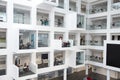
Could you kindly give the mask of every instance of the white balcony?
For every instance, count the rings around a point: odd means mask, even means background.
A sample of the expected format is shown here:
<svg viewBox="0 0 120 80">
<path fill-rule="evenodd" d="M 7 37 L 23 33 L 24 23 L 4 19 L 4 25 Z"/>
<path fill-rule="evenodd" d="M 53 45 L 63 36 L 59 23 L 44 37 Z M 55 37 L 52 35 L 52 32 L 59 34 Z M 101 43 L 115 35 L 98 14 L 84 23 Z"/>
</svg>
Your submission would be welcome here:
<svg viewBox="0 0 120 80">
<path fill-rule="evenodd" d="M 85 22 L 84 24 L 85 20 L 85 15 L 81 14 L 78 14 L 74 12 L 70 12 L 72 13 L 67 14 L 67 20 L 68 18 L 67 22 L 68 21 L 66 24 L 69 30 L 74 31 L 78 31 L 85 30 Z"/>
<path fill-rule="evenodd" d="M 22 66 L 17 66 L 13 64 L 12 67 L 12 73 L 14 74 L 12 74 L 14 79 L 18 79 L 17 80 L 22 77 L 25 77 L 29 75 L 34 75 L 36 73 L 37 69 L 37 65 L 32 63 L 31 62 L 28 66 L 30 67 L 26 68 L 21 65 Z"/>
<path fill-rule="evenodd" d="M 19 5 L 31 6 L 33 3 L 32 3 L 32 0 L 13 0 L 13 1 L 15 4 L 19 4 Z M 34 1 L 34 0 L 33 1 Z"/>
<path fill-rule="evenodd" d="M 77 51 L 72 51 L 68 52 L 70 53 L 68 56 L 69 60 L 68 64 L 69 63 L 68 65 L 71 67 L 75 68 L 84 66 L 85 64 L 85 51 L 83 50 L 75 50 Z"/>
<path fill-rule="evenodd" d="M 58 6 L 58 0 L 36 0 L 35 2 L 37 6 L 45 8 L 45 7 L 48 8 L 56 6 Z"/>
</svg>

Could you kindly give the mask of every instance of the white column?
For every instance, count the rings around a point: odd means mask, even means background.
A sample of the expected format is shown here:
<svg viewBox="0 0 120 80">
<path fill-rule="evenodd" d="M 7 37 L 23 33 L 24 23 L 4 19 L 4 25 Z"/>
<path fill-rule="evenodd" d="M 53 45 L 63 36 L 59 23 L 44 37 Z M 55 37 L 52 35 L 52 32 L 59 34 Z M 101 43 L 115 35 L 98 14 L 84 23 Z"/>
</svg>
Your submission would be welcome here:
<svg viewBox="0 0 120 80">
<path fill-rule="evenodd" d="M 30 17 L 31 15 L 31 23 L 34 28 L 36 26 L 37 18 L 37 11 L 36 6 L 32 6 L 31 13 Z"/>
<path fill-rule="evenodd" d="M 11 25 L 13 22 L 13 0 L 8 0 L 7 5 L 7 10 L 6 8 L 7 14 L 7 22 L 9 26 L 7 27 L 11 27 Z"/>
<path fill-rule="evenodd" d="M 53 30 L 54 30 L 54 26 L 55 14 L 54 7 L 49 14 L 49 20 L 50 26 L 52 29 Z"/>
<path fill-rule="evenodd" d="M 77 13 L 81 13 L 81 0 L 77 0 L 76 6 L 77 8 Z"/>
<path fill-rule="evenodd" d="M 89 9 L 90 5 L 89 0 L 87 0 L 86 11 L 87 14 L 89 14 L 89 13 L 90 7 Z"/>
<path fill-rule="evenodd" d="M 5 57 L 7 58 L 6 61 L 7 59 L 6 65 L 7 63 L 6 67 L 7 65 L 6 69 L 7 68 L 6 74 L 10 77 L 12 76 L 11 69 L 12 69 L 13 61 L 13 56 L 12 52 L 8 52 L 7 56 Z"/>
<path fill-rule="evenodd" d="M 35 46 L 36 44 L 36 49 L 38 49 L 38 35 L 39 31 L 37 29 L 36 34 L 36 43 Z"/>
<path fill-rule="evenodd" d="M 78 33 L 76 34 L 77 46 L 80 46 L 80 33 Z"/>
<path fill-rule="evenodd" d="M 50 60 L 49 64 L 51 68 L 52 67 L 54 66 L 54 51 L 52 49 L 49 54 L 49 60 L 50 58 L 49 62 Z"/>
<path fill-rule="evenodd" d="M 67 10 L 68 12 L 69 8 L 69 0 L 64 0 L 64 6 L 65 10 Z"/>
<path fill-rule="evenodd" d="M 111 9 L 111 4 L 112 4 L 111 0 L 107 0 L 108 4 L 107 5 L 107 11 L 108 9 L 107 14 L 107 29 L 110 29 L 111 25 L 111 13 L 110 15 Z"/>
<path fill-rule="evenodd" d="M 63 37 L 64 40 L 67 41 L 69 40 L 69 33 L 70 32 L 66 31 Z"/>
<path fill-rule="evenodd" d="M 49 44 L 51 49 L 49 50 L 51 50 L 49 56 L 50 61 L 49 59 L 50 62 L 49 63 L 50 67 L 53 67 L 54 65 L 54 44 L 53 46 L 54 40 L 54 22 L 55 18 L 54 20 L 55 14 L 55 12 L 53 8 L 49 14 L 49 18 L 51 30 L 49 36 L 49 40 L 50 38 Z"/>
<path fill-rule="evenodd" d="M 86 67 L 86 71 L 85 74 L 88 75 L 88 65 L 84 66 Z"/>
<path fill-rule="evenodd" d="M 110 80 L 110 71 L 111 70 L 107 69 L 107 80 Z"/>
<path fill-rule="evenodd" d="M 49 59 L 50 63 L 49 64 L 51 68 L 53 65 L 54 67 L 54 44 L 53 46 L 54 40 L 54 31 L 51 31 L 50 34 L 50 52 L 49 57 L 50 61 Z"/>
<path fill-rule="evenodd" d="M 85 41 L 87 45 L 89 45 L 90 35 L 88 32 L 85 37 Z"/>
<path fill-rule="evenodd" d="M 31 61 L 32 63 L 36 63 L 36 52 L 32 53 L 31 54 Z"/>
<path fill-rule="evenodd" d="M 109 32 L 107 34 L 107 39 L 108 41 L 111 40 L 111 36 Z"/>
<path fill-rule="evenodd" d="M 7 35 L 7 45 L 8 53 L 6 59 L 7 57 L 6 61 L 7 60 L 6 64 L 7 68 L 6 66 L 7 70 L 6 73 L 10 78 L 12 75 L 11 70 L 13 62 L 13 53 L 12 55 L 13 50 L 12 47 L 13 49 L 13 44 L 10 44 L 13 42 L 11 35 L 12 33 L 10 31 L 11 28 L 13 23 L 13 0 L 8 0 L 7 5 L 7 10 L 6 8 L 7 14 L 7 22 L 8 26 Z M 14 36 L 13 34 L 12 36 Z M 11 40 L 12 42 L 10 42 Z M 11 45 L 11 48 L 10 46 Z"/>
<path fill-rule="evenodd" d="M 64 71 L 64 79 L 62 80 L 67 80 L 67 68 L 65 68 Z"/>
</svg>

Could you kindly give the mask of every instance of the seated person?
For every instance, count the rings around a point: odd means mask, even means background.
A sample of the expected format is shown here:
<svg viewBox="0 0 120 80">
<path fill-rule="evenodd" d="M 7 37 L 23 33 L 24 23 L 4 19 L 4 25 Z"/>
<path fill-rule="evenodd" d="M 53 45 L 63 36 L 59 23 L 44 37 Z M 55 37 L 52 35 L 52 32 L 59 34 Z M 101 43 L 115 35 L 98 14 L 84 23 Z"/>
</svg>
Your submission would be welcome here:
<svg viewBox="0 0 120 80">
<path fill-rule="evenodd" d="M 27 44 L 27 49 L 30 49 L 31 47 L 31 43 L 29 41 Z"/>
<path fill-rule="evenodd" d="M 29 67 L 25 62 L 24 64 L 23 71 L 27 72 L 28 70 L 29 72 Z"/>
</svg>

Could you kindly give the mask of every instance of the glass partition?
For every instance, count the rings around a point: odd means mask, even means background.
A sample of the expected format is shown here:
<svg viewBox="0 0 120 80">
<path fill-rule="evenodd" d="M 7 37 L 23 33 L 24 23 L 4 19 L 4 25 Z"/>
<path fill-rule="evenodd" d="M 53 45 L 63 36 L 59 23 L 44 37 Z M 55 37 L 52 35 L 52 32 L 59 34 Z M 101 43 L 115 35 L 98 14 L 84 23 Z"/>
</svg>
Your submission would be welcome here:
<svg viewBox="0 0 120 80">
<path fill-rule="evenodd" d="M 77 28 L 84 28 L 84 16 L 83 15 L 79 15 L 78 13 L 77 18 Z"/>
<path fill-rule="evenodd" d="M 36 47 L 36 32 L 31 30 L 20 30 L 19 35 L 19 49 L 35 49 Z"/>
<path fill-rule="evenodd" d="M 30 17 L 30 11 L 29 10 L 25 10 L 17 8 L 14 8 L 14 23 L 23 24 L 30 24 L 30 20 L 31 22 Z"/>
<path fill-rule="evenodd" d="M 6 7 L 6 5 L 0 5 L 0 22 L 6 22 L 7 20 Z M 1 0 L 0 3 L 2 3 Z"/>
<path fill-rule="evenodd" d="M 84 64 L 84 60 L 85 56 L 84 58 L 84 52 L 77 52 L 76 55 L 76 65 L 79 65 Z"/>
<path fill-rule="evenodd" d="M 39 34 L 38 32 L 38 47 L 48 47 L 49 45 L 49 34 L 48 33 L 44 33 L 40 32 Z"/>
</svg>

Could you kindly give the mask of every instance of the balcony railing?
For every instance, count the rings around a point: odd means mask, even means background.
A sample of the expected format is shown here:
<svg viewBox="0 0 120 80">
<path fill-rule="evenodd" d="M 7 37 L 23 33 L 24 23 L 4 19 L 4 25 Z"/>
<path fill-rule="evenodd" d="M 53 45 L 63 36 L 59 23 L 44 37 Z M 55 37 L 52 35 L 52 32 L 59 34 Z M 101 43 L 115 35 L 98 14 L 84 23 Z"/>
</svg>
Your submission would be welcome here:
<svg viewBox="0 0 120 80">
<path fill-rule="evenodd" d="M 85 45 L 98 46 L 103 46 L 103 41 L 91 40 L 85 40 L 81 42 L 80 41 L 80 45 Z"/>
<path fill-rule="evenodd" d="M 37 25 L 45 26 L 49 26 L 50 24 L 50 19 L 49 21 L 46 17 L 46 19 L 41 19 L 38 21 L 36 22 L 38 22 Z"/>
<path fill-rule="evenodd" d="M 113 23 L 112 22 L 111 28 L 120 28 L 120 21 L 118 21 Z"/>
<path fill-rule="evenodd" d="M 50 4 L 54 6 L 58 6 L 58 0 L 43 0 L 43 2 Z"/>
<path fill-rule="evenodd" d="M 83 25 L 80 21 L 77 25 L 77 28 L 84 28 L 84 23 Z"/>
<path fill-rule="evenodd" d="M 100 13 L 105 12 L 107 12 L 107 8 L 99 8 L 97 9 L 90 9 L 90 14 Z"/>
<path fill-rule="evenodd" d="M 93 56 L 94 55 L 90 56 L 92 55 L 86 55 L 86 60 L 96 62 L 103 63 L 103 57 Z"/>
<path fill-rule="evenodd" d="M 103 46 L 103 42 L 101 41 L 93 40 L 89 40 L 88 43 L 88 45 L 95 46 Z"/>
<path fill-rule="evenodd" d="M 63 21 L 58 19 L 58 21 L 55 21 L 55 27 L 64 27 L 64 22 Z"/>
<path fill-rule="evenodd" d="M 32 75 L 36 73 L 37 65 L 36 65 L 32 63 L 29 64 L 29 65 L 25 67 L 22 65 L 19 66 L 13 65 L 14 69 L 13 68 L 15 78 L 21 77 L 29 75 Z"/>
<path fill-rule="evenodd" d="M 95 30 L 106 29 L 106 25 L 95 25 L 97 26 L 93 25 L 89 25 L 91 26 L 87 26 L 87 30 Z"/>
<path fill-rule="evenodd" d="M 56 3 L 57 0 L 46 0 L 44 1 L 52 2 Z"/>
</svg>

